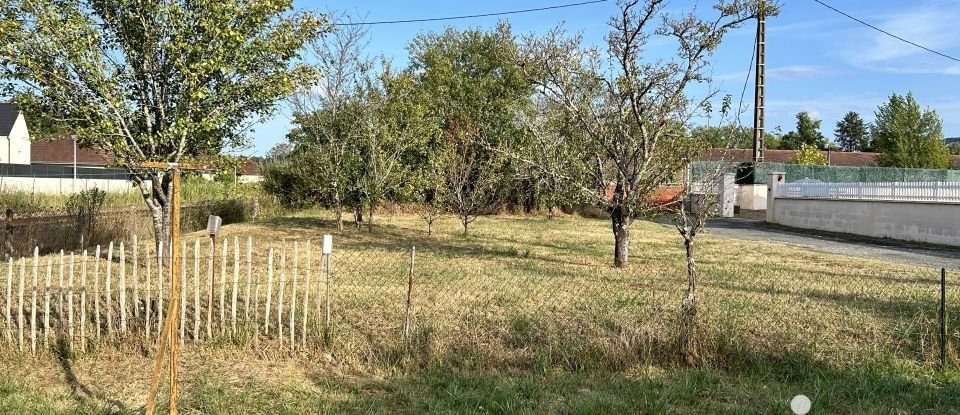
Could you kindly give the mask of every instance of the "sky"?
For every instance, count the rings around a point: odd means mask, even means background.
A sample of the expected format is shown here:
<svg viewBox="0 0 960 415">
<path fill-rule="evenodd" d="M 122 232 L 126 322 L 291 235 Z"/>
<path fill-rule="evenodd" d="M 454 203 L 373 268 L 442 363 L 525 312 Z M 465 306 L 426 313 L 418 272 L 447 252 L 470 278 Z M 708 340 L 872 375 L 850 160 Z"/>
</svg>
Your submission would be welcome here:
<svg viewBox="0 0 960 415">
<path fill-rule="evenodd" d="M 936 110 L 942 119 L 945 137 L 960 136 L 960 63 L 917 48 L 857 23 L 811 0 L 781 0 L 781 14 L 767 20 L 766 95 L 766 128 L 772 130 L 779 126 L 783 133 L 795 129 L 795 114 L 804 110 L 822 121 L 821 132 L 831 139 L 837 121 L 848 111 L 857 111 L 866 121 L 872 121 L 877 107 L 885 102 L 892 93 L 905 94 L 911 91 L 921 106 Z M 509 20 L 515 34 L 543 33 L 561 23 L 569 32 L 582 32 L 585 44 L 602 46 L 609 27 L 606 22 L 619 10 L 614 0 L 601 3 L 498 17 L 487 17 L 439 22 L 375 25 L 369 27 L 370 38 L 366 53 L 371 57 L 386 56 L 398 67 L 407 64 L 406 46 L 420 32 L 440 32 L 447 27 L 464 28 L 474 27 L 491 28 L 501 19 Z M 899 36 L 951 56 L 960 57 L 960 0 L 823 0 L 840 10 Z M 399 1 L 353 0 L 318 1 L 294 0 L 297 9 L 349 12 L 366 22 L 477 14 L 543 7 L 579 2 L 575 0 L 516 0 L 462 1 L 410 0 Z M 713 57 L 712 73 L 715 87 L 723 94 L 731 94 L 738 105 L 750 65 L 756 26 L 751 22 L 728 34 Z M 244 150 L 246 154 L 262 155 L 284 138 L 290 127 L 289 109 L 281 105 L 273 117 L 253 127 L 252 148 Z M 684 12 L 696 7 L 706 13 L 711 1 L 672 0 L 666 11 Z M 751 77 L 743 101 L 743 125 L 752 125 L 753 90 Z M 669 56 L 671 48 L 654 44 L 647 53 L 653 58 Z"/>
</svg>

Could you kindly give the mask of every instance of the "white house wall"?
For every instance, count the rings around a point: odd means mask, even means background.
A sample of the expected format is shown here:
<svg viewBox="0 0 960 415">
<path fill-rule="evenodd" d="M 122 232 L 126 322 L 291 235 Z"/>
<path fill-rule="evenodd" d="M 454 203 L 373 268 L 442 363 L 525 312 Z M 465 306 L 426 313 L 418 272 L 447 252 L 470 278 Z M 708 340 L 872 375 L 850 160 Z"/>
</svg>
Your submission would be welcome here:
<svg viewBox="0 0 960 415">
<path fill-rule="evenodd" d="M 0 137 L 0 163 L 15 164 L 31 164 L 31 144 L 29 134 L 25 120 L 22 114 L 19 114 L 14 124 L 8 137 Z"/>
</svg>

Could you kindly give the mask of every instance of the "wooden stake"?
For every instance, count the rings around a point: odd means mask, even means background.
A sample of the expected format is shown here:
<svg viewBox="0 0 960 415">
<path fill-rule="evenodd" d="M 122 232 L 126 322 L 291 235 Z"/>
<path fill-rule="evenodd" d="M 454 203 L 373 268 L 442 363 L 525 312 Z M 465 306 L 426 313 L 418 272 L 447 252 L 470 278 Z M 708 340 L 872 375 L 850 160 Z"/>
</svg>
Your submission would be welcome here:
<svg viewBox="0 0 960 415">
<path fill-rule="evenodd" d="M 35 247 L 32 271 L 32 282 L 31 319 L 30 323 L 31 335 L 31 348 L 32 354 L 36 355 L 36 329 L 37 299 L 38 284 L 39 252 L 38 247 Z"/>
<path fill-rule="evenodd" d="M 108 337 L 114 334 L 113 328 L 112 311 L 112 274 L 113 244 L 112 240 L 108 247 L 107 265 L 106 274 L 105 285 L 106 307 L 104 312 L 107 325 L 107 335 Z"/>
<path fill-rule="evenodd" d="M 65 331 L 63 326 L 65 321 L 63 304 L 65 288 L 64 287 L 64 250 L 61 249 L 59 259 L 59 280 L 57 292 L 58 304 L 57 308 L 58 324 L 58 329 L 61 337 Z"/>
<path fill-rule="evenodd" d="M 186 308 L 187 300 L 186 293 L 189 282 L 187 278 L 186 267 L 186 262 L 181 257 L 180 264 L 180 274 L 179 276 L 181 281 L 179 293 L 180 316 L 178 321 L 179 331 L 179 344 L 183 345 L 185 336 L 186 316 Z M 180 255 L 182 256 L 186 254 L 186 242 L 181 240 L 180 248 Z"/>
<path fill-rule="evenodd" d="M 240 255 L 239 239 L 235 235 L 234 242 L 234 256 L 232 290 L 231 315 L 231 332 L 234 336 L 236 333 L 236 318 L 237 310 L 238 288 L 239 275 Z"/>
<path fill-rule="evenodd" d="M 290 298 L 289 327 L 291 348 L 295 348 L 296 344 L 295 331 L 296 324 L 295 323 L 295 314 L 297 303 L 297 282 L 299 270 L 299 266 L 298 262 L 299 258 L 299 246 L 298 241 L 294 241 L 294 254 L 293 265 L 292 282 Z"/>
<path fill-rule="evenodd" d="M 120 269 L 119 278 L 119 301 L 120 331 L 121 335 L 125 335 L 127 327 L 126 288 L 126 273 L 125 250 L 123 242 L 121 242 L 119 248 L 119 265 Z"/>
<path fill-rule="evenodd" d="M 146 262 L 145 260 L 146 268 L 145 273 L 144 312 L 144 335 L 148 342 L 151 336 L 151 313 L 152 315 L 151 304 L 152 300 L 151 295 L 151 286 L 152 272 L 151 265 L 153 261 L 150 260 L 150 248 L 148 244 L 146 251 Z"/>
<path fill-rule="evenodd" d="M 24 306 L 25 276 L 26 272 L 25 265 L 25 258 L 21 257 L 20 262 L 19 288 L 18 295 L 18 350 L 23 353 L 24 343 L 24 335 L 25 319 Z"/>
<path fill-rule="evenodd" d="M 174 170 L 171 190 L 172 200 L 172 209 L 171 216 L 172 220 L 171 233 L 171 247 L 173 251 L 171 255 L 172 291 L 174 293 L 180 290 L 180 274 L 177 273 L 177 265 L 180 265 L 181 261 L 178 243 L 180 240 L 181 225 L 180 216 L 180 187 L 181 175 L 179 170 Z M 170 355 L 170 392 L 169 411 L 170 415 L 177 415 L 178 365 L 178 347 L 176 343 L 172 338 L 176 332 L 180 322 L 171 313 L 172 321 L 170 333 L 171 338 L 170 343 L 171 352 Z M 176 307 L 171 306 L 171 310 L 175 313 Z"/>
<path fill-rule="evenodd" d="M 410 260 L 410 264 L 408 276 L 408 286 L 406 304 L 404 328 L 404 335 L 405 341 L 409 342 L 410 336 L 410 315 L 412 294 L 414 266 L 416 249 L 414 245 L 411 251 Z"/>
<path fill-rule="evenodd" d="M 46 275 L 44 289 L 44 331 L 43 344 L 44 348 L 49 347 L 50 317 L 51 291 L 52 269 L 52 258 L 48 257 L 46 271 Z"/>
<path fill-rule="evenodd" d="M 269 336 L 271 302 L 273 285 L 274 265 L 274 249 L 271 247 L 268 254 L 268 273 L 266 295 L 266 299 L 264 325 L 264 334 Z M 22 276 L 21 278 L 21 286 L 22 284 Z"/>
<path fill-rule="evenodd" d="M 69 347 L 72 352 L 74 349 L 74 286 L 75 262 L 75 255 L 72 251 L 70 255 L 69 267 L 68 286 L 69 284 L 68 295 L 68 303 L 67 307 L 68 317 L 68 327 Z"/>
<path fill-rule="evenodd" d="M 80 310 L 81 314 L 80 319 L 80 345 L 81 351 L 86 351 L 86 336 L 87 314 L 86 304 L 87 292 L 87 269 L 88 251 L 84 249 L 82 255 L 83 258 L 81 264 L 81 280 L 80 303 Z"/>
<path fill-rule="evenodd" d="M 208 265 L 208 276 L 207 311 L 206 331 L 208 340 L 212 338 L 213 303 L 214 287 L 214 273 L 215 245 L 215 241 L 214 237 L 210 238 Z"/>
<path fill-rule="evenodd" d="M 162 240 L 158 242 L 157 263 L 157 330 L 158 336 L 162 336 L 166 334 L 161 329 L 161 325 L 164 324 L 164 305 L 163 296 L 164 292 L 163 287 L 163 257 L 165 252 L 163 242 Z"/>
<path fill-rule="evenodd" d="M 94 299 L 94 317 L 96 337 L 98 340 L 101 336 L 100 302 L 100 296 L 101 296 L 99 280 L 100 260 L 100 245 L 97 245 L 95 249 L 95 254 L 94 273 L 93 277 L 94 283 L 94 291 L 93 295 Z"/>
<path fill-rule="evenodd" d="M 5 306 L 6 321 L 5 334 L 6 340 L 9 345 L 13 345 L 13 338 L 12 329 L 13 325 L 11 303 L 12 297 L 13 262 L 13 258 L 12 255 L 9 259 L 7 281 L 6 287 Z"/>
<path fill-rule="evenodd" d="M 277 312 L 278 322 L 278 335 L 281 345 L 283 344 L 283 319 L 284 315 L 283 312 L 283 301 L 286 279 L 286 244 L 284 240 L 281 253 L 281 265 L 279 281 L 278 304 Z"/>
<path fill-rule="evenodd" d="M 200 305 L 200 280 L 201 282 L 200 273 L 200 240 L 196 239 L 194 246 L 194 324 L 193 339 L 196 340 L 200 337 L 201 329 L 201 317 L 202 313 Z"/>
<path fill-rule="evenodd" d="M 305 246 L 306 254 L 306 269 L 304 275 L 303 302 L 302 311 L 303 309 L 301 334 L 302 340 L 302 347 L 306 349 L 307 327 L 307 323 L 309 311 L 310 278 L 312 269 L 311 254 L 312 249 L 311 247 L 311 243 L 308 239 Z"/>
<path fill-rule="evenodd" d="M 133 301 L 133 314 L 134 318 L 139 318 L 139 291 L 138 268 L 138 255 L 139 251 L 138 246 L 138 239 L 136 234 L 133 234 L 132 239 L 133 258 L 132 265 L 132 275 L 133 285 L 132 289 Z"/>
<path fill-rule="evenodd" d="M 226 309 L 225 304 L 225 294 L 227 286 L 227 265 L 228 243 L 229 239 L 224 238 L 222 246 L 222 261 L 221 266 L 220 289 L 219 307 L 220 311 L 220 333 L 223 334 L 225 330 L 226 319 L 225 313 Z"/>
<path fill-rule="evenodd" d="M 252 237 L 248 237 L 246 263 L 246 285 L 244 297 L 244 320 L 246 325 L 249 325 L 250 317 L 249 308 L 250 302 L 252 270 Z"/>
</svg>

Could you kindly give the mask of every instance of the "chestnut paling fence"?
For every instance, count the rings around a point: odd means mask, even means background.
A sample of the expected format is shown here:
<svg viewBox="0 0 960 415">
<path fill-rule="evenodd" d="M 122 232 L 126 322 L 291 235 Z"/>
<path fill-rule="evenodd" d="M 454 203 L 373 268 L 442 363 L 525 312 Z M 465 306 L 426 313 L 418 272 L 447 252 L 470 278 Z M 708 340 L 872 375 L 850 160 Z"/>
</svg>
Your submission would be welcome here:
<svg viewBox="0 0 960 415">
<path fill-rule="evenodd" d="M 92 353 L 102 345 L 136 343 L 154 346 L 172 295 L 180 296 L 178 341 L 185 344 L 230 343 L 287 351 L 342 350 L 355 356 L 384 356 L 390 361 L 395 350 L 420 350 L 427 354 L 475 345 L 513 355 L 527 355 L 540 350 L 574 368 L 576 359 L 565 354 L 619 356 L 610 350 L 636 355 L 672 352 L 670 342 L 679 325 L 679 304 L 684 295 L 683 262 L 674 269 L 639 264 L 623 271 L 598 262 L 597 258 L 543 257 L 520 251 L 494 252 L 453 245 L 405 249 L 384 245 L 339 248 L 323 255 L 319 241 L 239 237 L 187 239 L 181 246 L 181 291 L 170 293 L 170 248 L 132 237 L 128 241 L 97 245 L 85 250 L 46 253 L 35 247 L 31 256 L 12 258 L 0 266 L 0 348 L 27 355 Z M 880 358 L 882 354 L 933 364 L 942 357 L 955 366 L 960 329 L 951 312 L 940 313 L 940 270 L 920 268 L 879 273 L 856 268 L 803 271 L 787 267 L 740 269 L 741 265 L 705 261 L 700 264 L 703 321 L 725 345 L 714 348 L 730 355 L 745 347 L 752 353 L 808 355 L 842 364 Z M 950 285 L 943 299 L 949 311 L 960 306 L 960 293 Z M 874 355 L 864 354 L 867 344 Z"/>
</svg>

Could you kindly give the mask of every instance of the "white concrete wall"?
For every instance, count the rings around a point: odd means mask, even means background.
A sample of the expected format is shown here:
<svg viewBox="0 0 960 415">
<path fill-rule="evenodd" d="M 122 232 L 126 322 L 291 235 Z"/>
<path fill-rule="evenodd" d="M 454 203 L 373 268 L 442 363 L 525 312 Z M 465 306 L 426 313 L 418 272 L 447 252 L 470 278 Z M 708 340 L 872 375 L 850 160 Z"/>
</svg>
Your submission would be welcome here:
<svg viewBox="0 0 960 415">
<path fill-rule="evenodd" d="M 737 199 L 737 204 L 741 209 L 752 210 L 765 210 L 767 205 L 766 203 L 767 197 L 767 186 L 763 184 L 755 185 L 744 184 L 738 186 Z"/>
<path fill-rule="evenodd" d="M 95 187 L 108 192 L 121 191 L 128 191 L 133 189 L 133 183 L 127 180 L 109 179 L 78 179 L 74 182 L 73 178 L 42 178 L 20 177 L 0 177 L 0 191 L 10 191 L 17 190 L 36 193 L 55 194 L 70 194 Z"/>
<path fill-rule="evenodd" d="M 31 164 L 31 145 L 28 131 L 25 119 L 21 112 L 15 122 L 8 137 L 0 137 L 0 163 L 15 164 Z"/>
<path fill-rule="evenodd" d="M 887 201 L 793 198 L 773 198 L 768 206 L 767 222 L 798 228 L 837 232 L 874 237 L 897 239 L 902 240 L 960 246 L 960 203 L 909 201 Z M 771 193 L 775 195 L 777 184 L 769 185 Z"/>
</svg>

